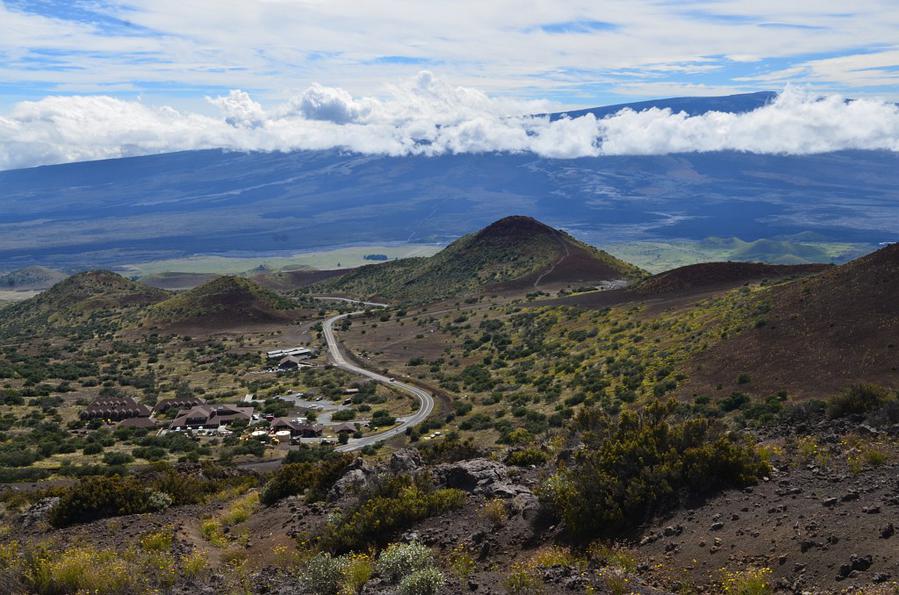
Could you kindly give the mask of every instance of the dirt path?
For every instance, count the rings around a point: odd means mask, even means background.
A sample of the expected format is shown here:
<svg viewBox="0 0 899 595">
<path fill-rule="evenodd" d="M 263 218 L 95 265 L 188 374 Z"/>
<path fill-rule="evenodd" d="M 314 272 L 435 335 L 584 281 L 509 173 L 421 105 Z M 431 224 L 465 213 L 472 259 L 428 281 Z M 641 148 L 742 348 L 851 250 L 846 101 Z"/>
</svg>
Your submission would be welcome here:
<svg viewBox="0 0 899 595">
<path fill-rule="evenodd" d="M 546 271 L 539 276 L 535 281 L 533 287 L 537 288 L 543 279 L 555 271 L 558 266 L 567 258 L 570 256 L 570 251 L 567 245 L 556 232 L 556 238 L 560 245 L 566 253 Z"/>
</svg>

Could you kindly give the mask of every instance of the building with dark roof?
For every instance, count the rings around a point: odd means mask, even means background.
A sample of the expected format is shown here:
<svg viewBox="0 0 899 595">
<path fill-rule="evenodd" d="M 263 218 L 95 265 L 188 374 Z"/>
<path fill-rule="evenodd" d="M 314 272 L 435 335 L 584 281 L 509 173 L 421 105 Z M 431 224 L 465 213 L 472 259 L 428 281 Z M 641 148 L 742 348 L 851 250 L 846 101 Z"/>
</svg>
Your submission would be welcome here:
<svg viewBox="0 0 899 595">
<path fill-rule="evenodd" d="M 148 417 L 132 417 L 120 421 L 117 425 L 118 428 L 152 429 L 156 429 L 158 425 L 155 421 Z"/>
<path fill-rule="evenodd" d="M 206 402 L 199 398 L 172 398 L 159 401 L 154 408 L 154 412 L 159 413 L 163 413 L 171 409 L 178 411 L 182 410 L 186 410 L 198 405 L 202 405 Z"/>
<path fill-rule="evenodd" d="M 279 370 L 295 370 L 302 366 L 309 366 L 306 361 L 311 356 L 305 355 L 288 355 L 280 360 L 277 366 Z"/>
<path fill-rule="evenodd" d="M 237 421 L 251 421 L 254 409 L 253 407 L 243 407 L 228 405 L 204 405 L 195 406 L 188 410 L 179 411 L 177 417 L 170 423 L 170 428 L 174 430 L 195 429 L 216 429 L 224 425 L 228 425 Z"/>
<path fill-rule="evenodd" d="M 83 420 L 96 419 L 119 420 L 130 418 L 149 417 L 151 410 L 145 405 L 139 404 L 130 397 L 98 397 L 79 413 L 79 417 Z"/>
<path fill-rule="evenodd" d="M 346 422 L 345 423 L 337 424 L 329 427 L 328 430 L 336 434 L 347 433 L 354 433 L 358 431 L 354 423 Z"/>
<path fill-rule="evenodd" d="M 322 424 L 313 424 L 303 421 L 291 420 L 284 418 L 275 418 L 270 425 L 272 431 L 290 431 L 292 437 L 314 437 L 321 436 L 323 428 Z"/>
</svg>

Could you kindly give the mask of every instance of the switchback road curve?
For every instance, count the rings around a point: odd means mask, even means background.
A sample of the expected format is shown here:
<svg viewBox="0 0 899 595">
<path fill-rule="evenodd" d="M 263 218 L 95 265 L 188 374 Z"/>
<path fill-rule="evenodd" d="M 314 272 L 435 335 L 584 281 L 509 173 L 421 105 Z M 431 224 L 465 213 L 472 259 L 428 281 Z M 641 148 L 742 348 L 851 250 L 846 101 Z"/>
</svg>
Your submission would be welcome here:
<svg viewBox="0 0 899 595">
<path fill-rule="evenodd" d="M 360 449 L 373 444 L 387 440 L 423 422 L 434 410 L 434 398 L 429 392 L 417 386 L 396 380 L 377 372 L 361 367 L 347 360 L 342 352 L 334 332 L 334 324 L 339 321 L 351 316 L 364 313 L 364 311 L 357 311 L 334 316 L 323 321 L 322 330 L 329 353 L 329 359 L 334 366 L 352 373 L 364 376 L 392 388 L 406 392 L 416 397 L 419 402 L 419 408 L 413 415 L 407 418 L 399 425 L 388 430 L 358 439 L 351 439 L 349 443 L 337 447 L 336 451 L 347 452 Z M 322 296 L 315 299 L 323 300 L 340 301 L 372 307 L 386 307 L 386 304 L 353 300 L 346 298 L 342 298 Z"/>
</svg>

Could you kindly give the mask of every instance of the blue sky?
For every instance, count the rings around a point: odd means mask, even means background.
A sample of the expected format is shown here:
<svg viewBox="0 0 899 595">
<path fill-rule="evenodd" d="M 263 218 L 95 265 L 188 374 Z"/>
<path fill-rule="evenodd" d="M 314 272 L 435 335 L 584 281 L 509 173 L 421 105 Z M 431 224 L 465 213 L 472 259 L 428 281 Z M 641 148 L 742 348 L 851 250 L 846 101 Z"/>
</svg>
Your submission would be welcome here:
<svg viewBox="0 0 899 595">
<path fill-rule="evenodd" d="M 781 88 L 790 83 L 815 92 L 899 99 L 899 3 L 894 0 L 793 0 L 618 0 L 522 2 L 457 0 L 453 2 L 351 0 L 0 0 L 0 115 L 21 100 L 34 100 L 53 95 L 105 95 L 210 112 L 206 98 L 242 88 L 265 106 L 278 104 L 314 83 L 340 87 L 357 96 L 379 97 L 389 92 L 390 84 L 426 68 L 452 84 L 479 88 L 492 96 L 546 100 L 563 107 L 582 107 L 668 96 L 713 95 Z"/>
</svg>

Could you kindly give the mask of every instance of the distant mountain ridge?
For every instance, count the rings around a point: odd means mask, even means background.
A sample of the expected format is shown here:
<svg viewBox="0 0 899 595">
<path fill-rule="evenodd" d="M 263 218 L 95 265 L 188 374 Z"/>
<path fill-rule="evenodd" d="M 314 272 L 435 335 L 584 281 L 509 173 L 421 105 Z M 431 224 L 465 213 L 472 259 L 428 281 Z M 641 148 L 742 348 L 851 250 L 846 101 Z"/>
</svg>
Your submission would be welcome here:
<svg viewBox="0 0 899 595">
<path fill-rule="evenodd" d="M 691 116 L 699 115 L 712 111 L 728 113 L 745 113 L 765 106 L 773 101 L 779 94 L 769 91 L 710 97 L 682 97 L 652 100 L 554 113 L 549 116 L 553 120 L 565 117 L 577 118 L 591 113 L 598 118 L 603 118 L 614 114 L 624 109 L 639 111 L 655 108 L 660 109 L 669 109 L 675 112 L 684 112 Z"/>
<path fill-rule="evenodd" d="M 811 232 L 823 242 L 875 244 L 899 238 L 899 211 L 893 190 L 899 185 L 899 153 L 855 151 L 803 156 L 768 155 L 728 152 L 548 160 L 528 153 L 501 153 L 395 157 L 353 154 L 338 150 L 279 153 L 246 153 L 206 150 L 0 172 L 0 185 L 4 190 L 4 207 L 0 212 L 0 268 L 9 270 L 38 264 L 62 269 L 111 268 L 133 263 L 203 254 L 292 253 L 350 244 L 373 245 L 396 242 L 447 243 L 514 211 L 570 231 L 594 245 L 639 240 L 703 240 L 711 236 L 780 241 Z M 678 98 L 571 111 L 570 116 L 591 112 L 600 117 L 624 108 L 665 107 L 695 115 L 710 110 L 738 112 L 761 107 L 773 97 L 769 92 L 716 98 Z M 784 262 L 796 262 L 793 254 L 785 254 Z"/>
</svg>

